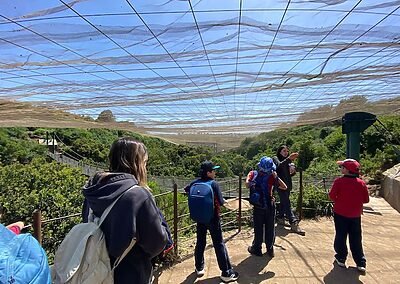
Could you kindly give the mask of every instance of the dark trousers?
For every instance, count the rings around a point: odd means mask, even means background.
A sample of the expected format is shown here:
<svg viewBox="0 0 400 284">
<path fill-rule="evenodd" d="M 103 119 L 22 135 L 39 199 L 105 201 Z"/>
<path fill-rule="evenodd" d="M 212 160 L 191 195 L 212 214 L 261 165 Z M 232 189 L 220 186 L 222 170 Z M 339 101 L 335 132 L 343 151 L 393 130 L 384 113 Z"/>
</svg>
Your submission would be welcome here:
<svg viewBox="0 0 400 284">
<path fill-rule="evenodd" d="M 363 252 L 362 241 L 361 217 L 353 218 L 349 218 L 339 215 L 335 213 L 334 215 L 335 231 L 336 231 L 334 243 L 334 248 L 336 253 L 335 257 L 339 260 L 344 262 L 346 259 L 348 254 L 347 243 L 347 236 L 349 236 L 349 240 L 350 248 L 354 260 L 357 266 L 365 266 L 366 260 Z"/>
<path fill-rule="evenodd" d="M 254 229 L 254 239 L 252 245 L 254 251 L 261 252 L 263 242 L 265 243 L 268 251 L 272 250 L 275 240 L 275 204 L 271 205 L 272 206 L 265 209 L 254 207 L 253 215 Z"/>
<path fill-rule="evenodd" d="M 278 218 L 284 218 L 285 216 L 289 219 L 289 223 L 292 224 L 296 222 L 298 222 L 298 220 L 294 214 L 291 208 L 291 205 L 289 197 L 290 193 L 290 191 L 288 190 L 282 190 L 278 189 L 278 193 L 280 200 L 280 205 L 278 213 Z"/>
<path fill-rule="evenodd" d="M 232 268 L 229 258 L 227 250 L 223 240 L 221 225 L 219 218 L 213 218 L 209 224 L 205 224 L 197 223 L 197 240 L 195 250 L 195 266 L 197 270 L 201 270 L 204 266 L 204 254 L 206 243 L 207 230 L 209 230 L 212 240 L 217 260 L 219 267 L 222 272 L 229 272 Z"/>
</svg>

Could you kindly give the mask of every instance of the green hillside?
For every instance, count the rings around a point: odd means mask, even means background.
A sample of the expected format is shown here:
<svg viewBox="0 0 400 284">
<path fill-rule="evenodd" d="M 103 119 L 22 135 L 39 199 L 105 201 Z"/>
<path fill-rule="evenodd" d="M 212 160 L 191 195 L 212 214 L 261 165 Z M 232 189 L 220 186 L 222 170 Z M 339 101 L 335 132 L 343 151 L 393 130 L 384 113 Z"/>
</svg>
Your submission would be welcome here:
<svg viewBox="0 0 400 284">
<path fill-rule="evenodd" d="M 345 136 L 341 132 L 340 123 L 333 122 L 276 130 L 245 139 L 238 148 L 216 154 L 209 148 L 174 144 L 158 138 L 154 138 L 120 130 L 92 129 L 0 128 L 0 199 L 1 223 L 9 223 L 19 220 L 32 223 L 31 215 L 34 210 L 40 208 L 45 220 L 80 212 L 83 200 L 81 189 L 87 179 L 78 168 L 72 168 L 52 161 L 47 155 L 47 146 L 37 144 L 37 138 L 55 135 L 59 138 L 59 151 L 66 155 L 83 158 L 88 162 L 106 164 L 110 145 L 117 137 L 132 136 L 145 143 L 149 151 L 148 171 L 151 176 L 170 176 L 192 178 L 196 175 L 200 162 L 206 159 L 212 159 L 215 163 L 221 165 L 218 178 L 245 174 L 256 165 L 260 157 L 264 155 L 273 156 L 280 144 L 286 144 L 294 151 L 298 151 L 300 155 L 296 166 L 303 169 L 305 178 L 333 177 L 339 174 L 335 161 L 345 158 Z M 378 122 L 363 133 L 361 139 L 361 156 L 362 172 L 372 180 L 378 180 L 381 172 L 399 162 L 400 136 L 400 116 L 396 115 L 378 117 L 383 126 Z M 50 257 L 68 230 L 80 220 L 80 216 L 66 220 L 53 222 L 43 226 L 43 232 L 45 236 L 44 245 Z M 327 201 L 326 192 L 317 188 L 315 184 L 305 187 L 303 206 L 314 210 L 309 216 L 325 214 Z M 154 195 L 162 190 L 155 184 L 151 184 Z M 171 198 L 160 201 L 165 209 Z M 294 203 L 298 195 L 292 194 Z M 185 204 L 184 199 L 179 202 Z"/>
</svg>

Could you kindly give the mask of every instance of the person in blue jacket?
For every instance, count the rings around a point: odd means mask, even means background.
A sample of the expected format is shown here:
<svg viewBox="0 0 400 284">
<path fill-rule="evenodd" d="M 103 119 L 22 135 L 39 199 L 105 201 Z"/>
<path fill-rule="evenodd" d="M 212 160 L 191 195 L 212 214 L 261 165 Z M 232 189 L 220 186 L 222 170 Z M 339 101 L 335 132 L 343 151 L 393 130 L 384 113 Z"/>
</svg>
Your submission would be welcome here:
<svg viewBox="0 0 400 284">
<path fill-rule="evenodd" d="M 216 170 L 221 166 L 216 166 L 210 161 L 204 161 L 200 167 L 200 178 L 193 181 L 185 188 L 185 192 L 189 192 L 192 185 L 201 182 L 208 182 L 212 179 L 211 187 L 214 193 L 214 215 L 209 224 L 198 223 L 196 228 L 197 238 L 195 249 L 195 271 L 198 277 L 202 277 L 205 273 L 204 250 L 205 252 L 207 231 L 209 230 L 212 240 L 219 267 L 221 271 L 221 280 L 226 283 L 238 280 L 239 274 L 233 270 L 223 238 L 222 233 L 220 215 L 220 209 L 225 201 L 220 190 L 218 183 L 214 180 L 216 175 Z"/>
<path fill-rule="evenodd" d="M 0 223 L 0 283 L 14 284 L 21 283 L 44 284 L 51 284 L 51 279 L 50 268 L 48 264 L 47 255 L 37 240 L 30 233 L 20 233 L 24 226 L 24 222 L 18 222 L 5 226 Z"/>
</svg>

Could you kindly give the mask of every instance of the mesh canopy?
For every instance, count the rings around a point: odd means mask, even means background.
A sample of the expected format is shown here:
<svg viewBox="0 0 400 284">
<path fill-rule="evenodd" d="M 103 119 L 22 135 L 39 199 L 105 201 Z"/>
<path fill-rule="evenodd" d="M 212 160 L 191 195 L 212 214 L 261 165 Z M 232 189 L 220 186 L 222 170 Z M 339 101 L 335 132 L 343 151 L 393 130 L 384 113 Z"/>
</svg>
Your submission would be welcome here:
<svg viewBox="0 0 400 284">
<path fill-rule="evenodd" d="M 267 131 L 285 123 L 294 122 L 305 112 L 314 111 L 314 117 L 302 116 L 305 123 L 325 120 L 331 116 L 330 108 L 351 97 L 363 95 L 362 105 L 358 99 L 348 108 L 362 110 L 366 104 L 383 100 L 381 112 L 399 98 L 400 50 L 400 1 L 388 0 L 306 0 L 289 1 L 267 0 L 196 0 L 192 1 L 152 0 L 80 0 L 38 1 L 4 0 L 0 2 L 0 79 L 1 83 L 0 100 L 27 102 L 40 107 L 49 107 L 95 118 L 104 110 L 111 110 L 117 121 L 128 121 L 152 134 L 189 134 L 193 133 L 244 134 Z M 9 112 L 10 118 L 16 113 Z"/>
</svg>

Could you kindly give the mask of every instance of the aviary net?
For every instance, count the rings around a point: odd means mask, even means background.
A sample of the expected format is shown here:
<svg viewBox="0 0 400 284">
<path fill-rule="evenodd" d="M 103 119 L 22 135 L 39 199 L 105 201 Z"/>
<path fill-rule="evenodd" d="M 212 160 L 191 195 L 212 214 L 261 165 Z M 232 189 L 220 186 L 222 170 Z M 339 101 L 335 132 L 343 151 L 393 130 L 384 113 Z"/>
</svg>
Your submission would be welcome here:
<svg viewBox="0 0 400 284">
<path fill-rule="evenodd" d="M 154 0 L 77 0 L 73 1 L 59 0 L 38 1 L 4 0 L 0 4 L 0 99 L 5 102 L 27 103 L 53 112 L 60 110 L 96 119 L 103 111 L 111 111 L 117 121 L 132 122 L 146 132 L 159 135 L 200 133 L 217 134 L 247 134 L 265 131 L 281 126 L 285 123 L 312 123 L 338 117 L 337 106 L 345 110 L 367 110 L 372 103 L 378 102 L 378 112 L 399 111 L 400 39 L 400 1 L 352 0 L 310 0 L 306 1 L 248 0 L 196 0 L 192 1 Z M 2 121 L 23 119 L 25 114 L 16 108 L 1 112 Z M 63 115 L 58 122 L 73 126 L 74 120 Z M 46 112 L 39 111 L 37 123 L 46 121 Z"/>
</svg>

